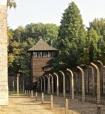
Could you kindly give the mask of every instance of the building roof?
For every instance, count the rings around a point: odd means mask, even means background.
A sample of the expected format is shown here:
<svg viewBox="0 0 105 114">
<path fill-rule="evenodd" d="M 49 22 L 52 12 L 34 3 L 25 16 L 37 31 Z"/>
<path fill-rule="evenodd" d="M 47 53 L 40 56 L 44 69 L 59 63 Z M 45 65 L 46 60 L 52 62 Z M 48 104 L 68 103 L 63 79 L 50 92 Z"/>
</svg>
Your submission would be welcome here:
<svg viewBox="0 0 105 114">
<path fill-rule="evenodd" d="M 40 39 L 36 44 L 36 45 L 29 49 L 28 52 L 37 51 L 56 51 L 57 49 L 53 47 L 48 44 L 42 39 Z"/>
</svg>

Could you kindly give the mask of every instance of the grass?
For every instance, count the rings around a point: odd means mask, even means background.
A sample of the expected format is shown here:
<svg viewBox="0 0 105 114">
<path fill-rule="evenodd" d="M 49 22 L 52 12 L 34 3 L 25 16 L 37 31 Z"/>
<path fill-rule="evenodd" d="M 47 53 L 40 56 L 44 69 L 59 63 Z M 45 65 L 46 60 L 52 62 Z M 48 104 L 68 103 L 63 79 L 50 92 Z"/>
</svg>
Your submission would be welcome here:
<svg viewBox="0 0 105 114">
<path fill-rule="evenodd" d="M 9 91 L 9 96 L 26 96 L 25 95 L 24 93 L 20 92 L 19 95 L 17 95 L 17 92 L 15 91 Z"/>
</svg>

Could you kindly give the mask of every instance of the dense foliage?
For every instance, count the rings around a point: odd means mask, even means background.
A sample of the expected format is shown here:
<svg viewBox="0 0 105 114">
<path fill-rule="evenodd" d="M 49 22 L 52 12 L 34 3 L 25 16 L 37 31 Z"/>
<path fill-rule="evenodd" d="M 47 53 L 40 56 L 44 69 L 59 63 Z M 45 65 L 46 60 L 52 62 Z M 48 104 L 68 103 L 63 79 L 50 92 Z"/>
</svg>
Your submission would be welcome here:
<svg viewBox="0 0 105 114">
<path fill-rule="evenodd" d="M 8 63 L 9 75 L 14 75 L 18 72 L 22 74 L 29 74 L 30 70 L 30 56 L 27 52 L 32 46 L 36 44 L 37 41 L 41 38 L 43 38 L 48 44 L 52 45 L 58 49 L 59 50 L 54 58 L 53 68 L 58 69 L 63 69 L 71 66 L 75 66 L 75 65 L 88 63 L 97 61 L 98 59 L 105 63 L 105 57 L 104 59 L 105 53 L 105 19 L 103 18 L 99 19 L 95 19 L 91 22 L 90 23 L 89 27 L 86 28 L 83 23 L 82 17 L 79 10 L 77 6 L 74 2 L 71 2 L 68 7 L 64 11 L 61 21 L 61 23 L 59 27 L 54 24 L 53 24 L 33 23 L 29 24 L 24 27 L 20 26 L 16 29 L 15 30 L 11 29 L 8 26 L 8 38 L 9 42 L 8 47 Z"/>
<path fill-rule="evenodd" d="M 37 24 L 32 23 L 25 26 L 26 27 L 19 26 L 17 29 L 13 30 L 9 28 L 8 29 L 8 36 L 9 40 L 8 49 L 8 61 L 9 75 L 13 75 L 19 72 L 19 73 L 26 74 L 28 75 L 30 71 L 29 72 L 30 62 L 30 54 L 26 52 L 31 48 L 31 47 L 35 45 L 40 38 L 43 38 L 47 43 L 51 45 L 52 44 L 53 46 L 56 39 L 57 39 L 58 33 L 58 27 L 54 24 L 47 24 L 37 23 Z"/>
</svg>

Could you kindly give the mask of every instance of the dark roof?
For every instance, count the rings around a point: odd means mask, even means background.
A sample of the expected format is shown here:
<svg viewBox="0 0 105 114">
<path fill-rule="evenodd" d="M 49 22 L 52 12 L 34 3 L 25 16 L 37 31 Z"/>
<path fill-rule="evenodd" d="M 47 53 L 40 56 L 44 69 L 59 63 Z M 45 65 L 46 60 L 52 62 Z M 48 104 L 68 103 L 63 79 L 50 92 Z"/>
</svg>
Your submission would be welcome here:
<svg viewBox="0 0 105 114">
<path fill-rule="evenodd" d="M 48 44 L 42 39 L 40 39 L 36 44 L 36 45 L 29 49 L 28 52 L 37 51 L 56 51 L 57 49 L 53 47 Z"/>
</svg>

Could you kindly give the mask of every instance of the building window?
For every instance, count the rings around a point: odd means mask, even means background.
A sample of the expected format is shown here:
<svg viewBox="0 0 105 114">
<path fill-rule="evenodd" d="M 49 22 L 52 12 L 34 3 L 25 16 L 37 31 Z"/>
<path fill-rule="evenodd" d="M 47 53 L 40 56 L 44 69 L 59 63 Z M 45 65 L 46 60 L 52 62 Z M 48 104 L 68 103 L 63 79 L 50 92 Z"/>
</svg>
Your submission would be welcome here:
<svg viewBox="0 0 105 114">
<path fill-rule="evenodd" d="M 33 52 L 33 56 L 37 57 L 37 52 Z"/>
<path fill-rule="evenodd" d="M 52 57 L 52 52 L 48 52 L 48 57 Z"/>
<path fill-rule="evenodd" d="M 48 53 L 47 52 L 43 52 L 43 57 L 47 57 L 48 55 Z"/>
<path fill-rule="evenodd" d="M 38 57 L 42 57 L 42 52 L 38 52 Z"/>
</svg>

